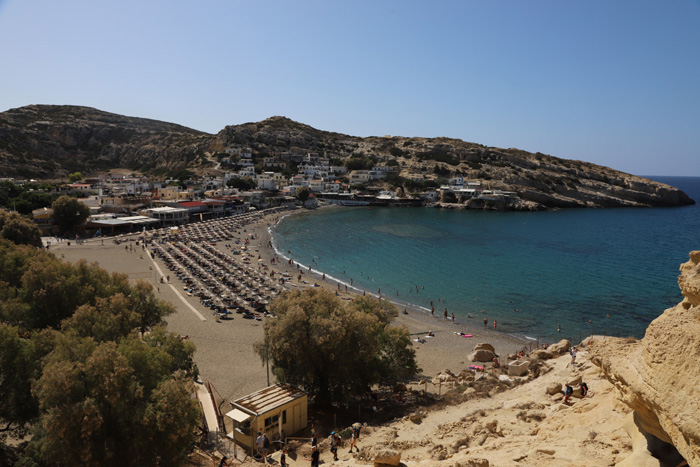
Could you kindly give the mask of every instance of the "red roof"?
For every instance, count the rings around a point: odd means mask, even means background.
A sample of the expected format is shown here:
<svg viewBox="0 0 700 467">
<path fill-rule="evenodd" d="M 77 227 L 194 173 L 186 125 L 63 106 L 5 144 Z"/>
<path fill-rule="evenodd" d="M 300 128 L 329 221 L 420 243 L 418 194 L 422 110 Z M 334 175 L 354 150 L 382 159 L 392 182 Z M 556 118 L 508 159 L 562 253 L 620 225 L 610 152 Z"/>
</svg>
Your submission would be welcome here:
<svg viewBox="0 0 700 467">
<path fill-rule="evenodd" d="M 205 206 L 205 204 L 199 201 L 187 201 L 178 203 L 180 205 L 184 207 L 192 207 Z"/>
</svg>

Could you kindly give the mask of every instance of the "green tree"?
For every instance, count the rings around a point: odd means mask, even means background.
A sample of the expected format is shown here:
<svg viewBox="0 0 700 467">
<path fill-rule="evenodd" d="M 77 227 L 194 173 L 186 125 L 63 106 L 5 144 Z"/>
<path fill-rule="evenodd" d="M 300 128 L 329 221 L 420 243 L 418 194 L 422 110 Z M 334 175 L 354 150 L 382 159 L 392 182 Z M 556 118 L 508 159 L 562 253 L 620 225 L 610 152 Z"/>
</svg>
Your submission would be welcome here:
<svg viewBox="0 0 700 467">
<path fill-rule="evenodd" d="M 30 422 L 38 416 L 38 407 L 35 400 L 31 394 L 31 380 L 40 377 L 40 358 L 44 355 L 38 355 L 33 341 L 21 336 L 18 328 L 0 322 L 0 419 L 2 423 L 0 432 L 7 432 L 13 430 L 21 430 Z"/>
<path fill-rule="evenodd" d="M 308 187 L 303 186 L 299 188 L 298 187 L 295 194 L 297 199 L 303 202 L 304 207 L 306 202 L 310 196 L 310 191 Z"/>
<path fill-rule="evenodd" d="M 197 403 L 192 397 L 191 379 L 198 374 L 193 360 L 194 344 L 166 331 L 162 318 L 173 311 L 171 307 L 155 298 L 152 288 L 143 282 L 132 286 L 125 274 L 110 274 L 95 265 L 80 261 L 74 265 L 63 263 L 46 251 L 0 239 L 0 466 L 5 458 L 15 460 L 12 450 L 3 445 L 3 432 L 23 435 L 23 429 L 33 424 L 32 441 L 17 465 L 154 465 L 157 456 L 163 465 L 177 465 L 191 449 L 200 415 Z"/>
<path fill-rule="evenodd" d="M 345 160 L 345 165 L 348 171 L 357 170 L 368 170 L 374 167 L 375 161 L 369 157 L 359 154 L 353 154 L 351 157 Z"/>
<path fill-rule="evenodd" d="M 12 205 L 11 200 L 15 198 L 21 194 L 23 190 L 21 186 L 15 185 L 13 182 L 5 180 L 7 181 L 0 181 L 0 206 L 4 206 L 11 207 Z"/>
<path fill-rule="evenodd" d="M 197 402 L 192 396 L 192 382 L 177 375 L 173 379 L 171 359 L 163 349 L 152 347 L 134 335 L 117 343 L 109 342 L 98 343 L 91 339 L 79 337 L 72 333 L 64 333 L 60 337 L 54 350 L 47 358 L 43 372 L 34 389 L 42 413 L 23 461 L 23 465 L 31 465 L 32 461 L 40 464 L 88 466 L 154 465 L 159 457 L 161 465 L 179 465 L 194 445 L 197 427 L 201 416 Z"/>
<path fill-rule="evenodd" d="M 347 305 L 329 291 L 322 289 L 309 289 L 302 291 L 289 291 L 273 302 L 271 308 L 278 318 L 264 323 L 264 341 L 255 344 L 255 352 L 264 360 L 268 358 L 278 381 L 305 388 L 319 403 L 332 403 L 345 400 L 351 396 L 367 393 L 374 384 L 392 384 L 399 380 L 411 378 L 419 372 L 407 328 L 390 326 L 390 322 L 397 314 L 396 309 L 391 303 L 370 298 L 359 298 Z"/>
<path fill-rule="evenodd" d="M 63 195 L 54 201 L 52 205 L 54 223 L 63 231 L 72 231 L 76 225 L 83 223 L 90 216 L 90 210 L 87 205 L 83 204 L 75 198 Z"/>
<path fill-rule="evenodd" d="M 241 177 L 237 177 L 227 180 L 227 186 L 241 190 L 249 190 L 253 189 L 257 187 L 257 183 L 250 177 L 246 177 L 240 178 Z"/>
<path fill-rule="evenodd" d="M 17 244 L 26 244 L 37 247 L 42 247 L 41 235 L 37 226 L 32 222 L 16 213 L 6 213 L 0 210 L 0 236 Z"/>
<path fill-rule="evenodd" d="M 69 181 L 70 183 L 74 183 L 83 179 L 81 172 L 77 171 L 76 172 L 69 174 Z"/>
</svg>

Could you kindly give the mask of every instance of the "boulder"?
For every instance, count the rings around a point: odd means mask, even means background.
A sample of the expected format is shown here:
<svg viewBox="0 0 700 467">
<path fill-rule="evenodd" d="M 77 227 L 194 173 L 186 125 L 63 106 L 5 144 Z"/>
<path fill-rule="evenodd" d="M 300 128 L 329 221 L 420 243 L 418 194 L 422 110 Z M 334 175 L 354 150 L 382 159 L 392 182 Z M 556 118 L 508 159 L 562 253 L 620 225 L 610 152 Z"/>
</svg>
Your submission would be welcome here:
<svg viewBox="0 0 700 467">
<path fill-rule="evenodd" d="M 552 395 L 563 392 L 562 391 L 562 384 L 560 383 L 552 383 L 547 386 L 546 391 L 547 394 Z"/>
<path fill-rule="evenodd" d="M 473 350 L 473 351 L 482 350 L 489 350 L 495 354 L 495 349 L 491 344 L 487 343 L 480 343 L 476 344 Z"/>
<path fill-rule="evenodd" d="M 433 383 L 444 383 L 456 380 L 455 376 L 449 369 L 445 369 L 433 378 Z"/>
<path fill-rule="evenodd" d="M 570 380 L 567 384 L 573 387 L 576 386 L 580 385 L 582 381 L 582 376 L 578 376 Z"/>
<path fill-rule="evenodd" d="M 482 350 L 477 350 L 471 353 L 467 358 L 473 362 L 492 362 L 495 356 L 495 352 L 485 349 L 480 349 Z"/>
<path fill-rule="evenodd" d="M 374 466 L 377 467 L 392 466 L 397 467 L 400 465 L 401 453 L 397 450 L 386 447 L 378 447 L 375 451 L 372 461 Z"/>
<path fill-rule="evenodd" d="M 505 383 L 512 383 L 513 380 L 508 376 L 504 375 L 499 375 L 498 378 L 499 381 Z"/>
<path fill-rule="evenodd" d="M 534 359 L 545 360 L 552 359 L 555 355 L 549 350 L 541 349 L 537 349 L 530 353 L 530 358 Z"/>
<path fill-rule="evenodd" d="M 562 339 L 562 340 L 555 344 L 550 345 L 547 350 L 556 356 L 562 355 L 568 352 L 571 347 L 571 343 L 566 339 Z"/>
</svg>

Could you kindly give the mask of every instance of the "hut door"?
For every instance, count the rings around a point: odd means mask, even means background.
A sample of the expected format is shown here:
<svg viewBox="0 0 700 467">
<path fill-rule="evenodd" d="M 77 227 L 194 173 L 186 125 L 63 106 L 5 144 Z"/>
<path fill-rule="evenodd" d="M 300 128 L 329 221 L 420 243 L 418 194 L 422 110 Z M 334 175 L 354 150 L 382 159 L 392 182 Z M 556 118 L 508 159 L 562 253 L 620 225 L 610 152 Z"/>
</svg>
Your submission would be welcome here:
<svg viewBox="0 0 700 467">
<path fill-rule="evenodd" d="M 297 432 L 301 427 L 301 417 L 300 404 L 297 404 L 293 406 L 293 416 L 292 418 L 293 432 Z"/>
</svg>

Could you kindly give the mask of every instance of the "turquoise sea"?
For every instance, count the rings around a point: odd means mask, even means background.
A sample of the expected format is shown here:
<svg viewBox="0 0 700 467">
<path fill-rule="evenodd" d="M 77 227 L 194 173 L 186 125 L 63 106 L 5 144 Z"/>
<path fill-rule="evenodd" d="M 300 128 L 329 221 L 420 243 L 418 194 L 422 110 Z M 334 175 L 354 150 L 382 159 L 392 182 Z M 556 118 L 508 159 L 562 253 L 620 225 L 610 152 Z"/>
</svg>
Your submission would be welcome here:
<svg viewBox="0 0 700 467">
<path fill-rule="evenodd" d="M 489 320 L 489 328 L 497 319 L 499 331 L 549 341 L 563 337 L 574 339 L 594 333 L 642 337 L 647 325 L 665 310 L 683 300 L 676 281 L 680 264 L 687 261 L 689 251 L 700 248 L 700 205 L 676 208 L 631 208 L 562 210 L 546 212 L 505 212 L 459 211 L 424 208 L 339 208 L 305 213 L 286 217 L 272 229 L 274 243 L 281 254 L 334 278 L 376 295 L 379 290 L 387 299 L 421 308 L 429 315 L 431 299 L 435 307 L 435 315 L 441 319 L 445 308 L 456 315 L 456 320 L 482 326 L 484 317 Z M 700 203 L 700 177 L 651 177 L 657 180 L 678 187 Z"/>
</svg>

